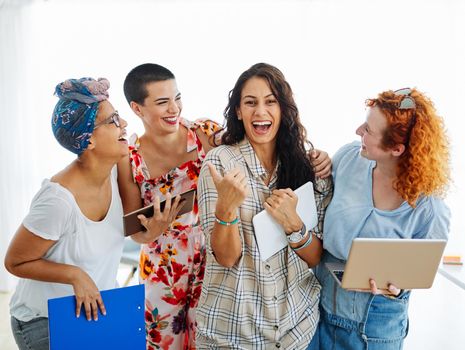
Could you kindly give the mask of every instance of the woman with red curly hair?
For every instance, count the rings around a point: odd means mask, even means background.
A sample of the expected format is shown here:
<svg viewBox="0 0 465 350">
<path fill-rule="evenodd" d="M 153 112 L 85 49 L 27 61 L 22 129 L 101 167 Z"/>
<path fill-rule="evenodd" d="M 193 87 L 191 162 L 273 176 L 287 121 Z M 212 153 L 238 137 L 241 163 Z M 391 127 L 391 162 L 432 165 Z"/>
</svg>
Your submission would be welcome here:
<svg viewBox="0 0 465 350">
<path fill-rule="evenodd" d="M 355 130 L 362 140 L 343 146 L 333 158 L 334 196 L 326 212 L 324 227 L 324 254 L 322 262 L 343 262 L 347 259 L 352 240 L 358 237 L 385 238 L 446 238 L 449 230 L 450 211 L 441 198 L 445 193 L 449 180 L 449 149 L 442 119 L 438 116 L 431 100 L 417 90 L 408 88 L 395 91 L 383 91 L 377 97 L 366 101 L 368 111 L 366 121 Z M 324 264 L 320 263 L 317 269 L 317 276 L 322 286 L 320 307 L 321 313 L 319 336 L 321 349 L 401 349 L 408 330 L 408 303 L 410 292 L 399 289 L 390 284 L 387 295 L 381 294 L 374 280 L 369 280 L 371 289 L 366 292 L 341 289 Z"/>
</svg>

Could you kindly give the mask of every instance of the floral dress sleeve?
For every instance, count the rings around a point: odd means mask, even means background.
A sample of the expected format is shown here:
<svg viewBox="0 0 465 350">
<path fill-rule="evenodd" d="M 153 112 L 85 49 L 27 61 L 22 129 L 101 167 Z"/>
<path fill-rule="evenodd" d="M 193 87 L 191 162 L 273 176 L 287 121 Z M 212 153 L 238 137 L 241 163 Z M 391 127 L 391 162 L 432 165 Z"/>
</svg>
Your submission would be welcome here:
<svg viewBox="0 0 465 350">
<path fill-rule="evenodd" d="M 223 133 L 223 128 L 221 125 L 214 121 L 209 119 L 199 119 L 194 122 L 194 123 L 206 136 L 215 138 L 214 139 L 213 145 L 217 145 L 221 144 L 221 137 Z"/>
<path fill-rule="evenodd" d="M 142 157 L 139 152 L 140 141 L 137 135 L 133 133 L 129 140 L 129 144 L 128 148 L 129 152 L 129 158 L 131 165 L 132 173 L 134 182 L 141 186 L 145 179 L 149 179 L 150 177 L 146 168 L 143 161 Z"/>
</svg>

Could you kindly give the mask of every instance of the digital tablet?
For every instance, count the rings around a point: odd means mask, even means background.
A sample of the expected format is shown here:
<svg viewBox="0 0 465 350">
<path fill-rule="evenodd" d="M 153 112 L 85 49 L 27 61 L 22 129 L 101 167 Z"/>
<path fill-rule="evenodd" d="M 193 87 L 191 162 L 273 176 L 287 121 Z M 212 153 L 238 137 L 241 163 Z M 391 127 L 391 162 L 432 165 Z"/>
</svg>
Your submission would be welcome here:
<svg viewBox="0 0 465 350">
<path fill-rule="evenodd" d="M 288 246 L 286 235 L 282 226 L 275 221 L 269 213 L 264 210 L 254 216 L 252 221 L 254 229 L 255 236 L 259 250 L 261 259 L 265 261 L 281 249 Z M 312 182 L 308 182 L 303 185 L 294 191 L 298 198 L 296 211 L 306 226 L 307 230 L 311 230 L 317 225 L 318 220 L 313 186 Z"/>
<path fill-rule="evenodd" d="M 378 289 L 387 289 L 390 283 L 401 289 L 426 289 L 432 286 L 443 252 L 447 242 L 441 239 L 389 239 L 367 238 L 357 238 L 353 240 L 346 264 L 336 263 L 326 263 L 327 268 L 343 289 L 370 289 L 369 282 L 370 277 L 376 281 Z"/>
<path fill-rule="evenodd" d="M 141 214 L 148 218 L 152 217 L 154 214 L 153 203 L 147 206 L 129 213 L 123 216 L 124 231 L 124 235 L 127 236 L 134 234 L 141 231 L 145 231 L 145 227 L 141 223 L 137 216 Z M 181 198 L 181 203 L 184 203 L 181 209 L 178 214 L 178 216 L 185 214 L 193 210 L 196 192 L 195 188 L 187 191 L 180 194 Z M 160 202 L 160 208 L 163 212 L 166 200 Z M 176 198 L 172 197 L 172 204 Z"/>
</svg>

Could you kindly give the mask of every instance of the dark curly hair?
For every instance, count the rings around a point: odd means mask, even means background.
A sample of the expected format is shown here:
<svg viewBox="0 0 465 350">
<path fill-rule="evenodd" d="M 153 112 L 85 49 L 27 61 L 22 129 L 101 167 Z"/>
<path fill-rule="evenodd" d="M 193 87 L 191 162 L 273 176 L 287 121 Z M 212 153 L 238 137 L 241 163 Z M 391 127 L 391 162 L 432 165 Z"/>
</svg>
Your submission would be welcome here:
<svg viewBox="0 0 465 350">
<path fill-rule="evenodd" d="M 294 100 L 292 90 L 281 71 L 274 66 L 264 63 L 257 63 L 241 74 L 234 87 L 229 94 L 229 102 L 224 112 L 224 116 L 226 120 L 226 130 L 222 137 L 222 144 L 229 145 L 236 144 L 244 139 L 245 135 L 245 129 L 242 121 L 238 119 L 237 110 L 240 104 L 242 91 L 245 84 L 248 80 L 254 77 L 258 77 L 263 79 L 267 82 L 281 109 L 281 121 L 277 136 L 276 143 L 277 158 L 281 162 L 277 171 L 278 179 L 277 188 L 290 188 L 294 190 L 303 184 L 309 181 L 315 182 L 315 175 L 314 170 L 308 158 L 306 146 L 311 150 L 313 146 L 307 139 L 307 134 L 305 129 L 300 120 L 298 109 Z"/>
</svg>

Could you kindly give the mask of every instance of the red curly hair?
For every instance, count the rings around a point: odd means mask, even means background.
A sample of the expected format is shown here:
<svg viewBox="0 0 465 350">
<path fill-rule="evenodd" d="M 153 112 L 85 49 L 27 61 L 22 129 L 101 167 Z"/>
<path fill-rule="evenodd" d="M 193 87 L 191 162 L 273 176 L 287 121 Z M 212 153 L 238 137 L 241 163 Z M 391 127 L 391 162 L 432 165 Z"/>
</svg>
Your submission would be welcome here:
<svg viewBox="0 0 465 350">
<path fill-rule="evenodd" d="M 414 100 L 416 107 L 408 109 L 399 109 L 400 104 L 406 95 L 397 95 L 391 90 L 380 93 L 377 98 L 367 100 L 366 105 L 370 107 L 377 106 L 386 118 L 387 124 L 381 143 L 386 150 L 398 144 L 405 144 L 405 150 L 400 159 L 397 170 L 397 178 L 392 186 L 413 208 L 417 200 L 422 195 L 430 195 L 445 196 L 450 178 L 450 167 L 449 142 L 445 130 L 443 119 L 439 117 L 431 100 L 416 89 L 411 89 L 410 97 Z"/>
</svg>

